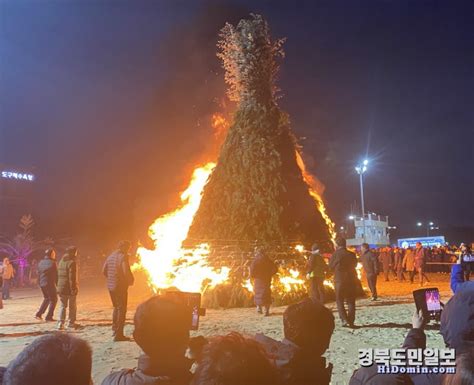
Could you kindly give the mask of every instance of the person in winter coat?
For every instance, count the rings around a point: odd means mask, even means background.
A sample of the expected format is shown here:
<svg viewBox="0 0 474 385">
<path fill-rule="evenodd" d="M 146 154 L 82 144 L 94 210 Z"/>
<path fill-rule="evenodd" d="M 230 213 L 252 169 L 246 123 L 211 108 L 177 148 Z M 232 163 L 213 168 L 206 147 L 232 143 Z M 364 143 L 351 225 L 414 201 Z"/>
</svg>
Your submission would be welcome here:
<svg viewBox="0 0 474 385">
<path fill-rule="evenodd" d="M 6 300 L 11 299 L 10 292 L 11 283 L 15 275 L 15 272 L 13 266 L 10 261 L 9 258 L 4 258 L 3 262 L 2 273 L 3 282 L 2 289 L 2 296 L 3 300 Z"/>
<path fill-rule="evenodd" d="M 322 255 L 320 253 L 318 244 L 313 244 L 311 254 L 307 266 L 307 276 L 310 281 L 310 297 L 314 300 L 324 303 L 325 297 L 324 283 L 325 275 L 328 269 L 328 267 Z"/>
<path fill-rule="evenodd" d="M 415 270 L 419 275 L 419 282 L 420 286 L 423 286 L 424 281 L 423 280 L 425 276 L 424 272 L 424 268 L 426 260 L 426 254 L 425 250 L 420 242 L 417 242 L 416 245 L 414 253 L 415 266 Z"/>
<path fill-rule="evenodd" d="M 103 273 L 107 280 L 107 285 L 113 306 L 113 333 L 114 341 L 127 341 L 130 339 L 125 337 L 123 329 L 125 324 L 128 298 L 128 287 L 134 284 L 134 278 L 129 265 L 129 251 L 132 244 L 128 241 L 121 241 L 118 246 L 118 249 L 107 258 L 103 267 Z"/>
<path fill-rule="evenodd" d="M 402 263 L 402 267 L 405 268 L 406 272 L 407 272 L 409 277 L 410 283 L 414 283 L 415 267 L 415 258 L 413 250 L 410 247 L 406 249 L 404 257 Z"/>
<path fill-rule="evenodd" d="M 189 342 L 190 314 L 185 305 L 172 302 L 160 296 L 154 296 L 138 306 L 134 316 L 134 340 L 142 350 L 143 354 L 139 356 L 136 369 L 126 369 L 111 373 L 103 381 L 101 385 L 188 385 L 191 379 L 190 374 L 191 362 L 184 357 Z"/>
<path fill-rule="evenodd" d="M 394 270 L 397 276 L 398 281 L 400 282 L 405 281 L 405 277 L 403 271 L 403 250 L 397 247 L 394 250 L 394 260 L 393 258 L 394 266 Z"/>
<path fill-rule="evenodd" d="M 382 248 L 382 249 L 379 256 L 380 262 L 381 263 L 386 283 L 387 282 L 389 281 L 389 274 L 392 264 L 392 258 L 390 248 L 386 247 L 387 248 Z"/>
<path fill-rule="evenodd" d="M 376 284 L 377 284 L 378 266 L 378 261 L 377 257 L 370 249 L 368 243 L 363 243 L 361 247 L 361 252 L 362 254 L 360 259 L 364 269 L 368 285 L 372 295 L 372 300 L 374 301 L 378 299 Z"/>
<path fill-rule="evenodd" d="M 57 303 L 57 289 L 56 287 L 58 279 L 58 274 L 56 262 L 56 254 L 55 250 L 51 248 L 46 250 L 44 258 L 39 263 L 37 268 L 38 270 L 38 275 L 39 285 L 43 294 L 44 299 L 38 311 L 34 317 L 41 320 L 47 308 L 48 312 L 45 319 L 47 321 L 54 321 L 53 317 L 55 308 Z"/>
<path fill-rule="evenodd" d="M 355 319 L 355 300 L 358 283 L 356 268 L 357 264 L 357 258 L 355 254 L 346 249 L 346 240 L 343 238 L 337 238 L 336 243 L 337 249 L 331 257 L 329 264 L 329 269 L 334 272 L 334 277 L 336 300 L 339 315 L 343 327 L 353 327 Z M 348 309 L 346 312 L 345 304 L 346 300 L 348 304 Z"/>
<path fill-rule="evenodd" d="M 446 347 L 455 349 L 457 356 L 467 352 L 471 352 L 474 348 L 474 286 L 459 287 L 452 298 L 447 302 L 441 315 L 441 323 L 440 332 L 443 337 Z M 383 374 L 377 374 L 377 364 L 366 368 L 361 368 L 354 372 L 349 385 L 385 385 L 394 383 L 389 381 L 389 375 Z M 425 324 L 422 313 L 415 312 L 413 319 L 413 327 L 409 332 L 402 347 L 414 349 L 426 349 L 426 336 L 423 329 Z M 427 374 L 410 374 L 410 382 L 398 382 L 401 384 L 428 385 L 440 385 L 442 382 L 449 383 L 449 378 L 454 375 L 450 374 L 445 375 L 434 373 Z M 404 376 L 403 381 L 407 380 Z"/>
<path fill-rule="evenodd" d="M 470 288 L 474 290 L 474 281 L 465 281 L 465 277 L 463 269 L 462 253 L 458 258 L 458 259 L 456 264 L 452 265 L 450 285 L 454 294 L 459 290 L 466 289 Z"/>
<path fill-rule="evenodd" d="M 270 306 L 272 301 L 271 284 L 273 275 L 277 273 L 277 267 L 273 261 L 264 254 L 262 250 L 258 249 L 256 251 L 255 257 L 250 267 L 250 276 L 253 280 L 255 303 L 257 307 L 257 312 L 261 314 L 264 307 L 265 311 L 265 316 L 270 316 Z"/>
<path fill-rule="evenodd" d="M 58 292 L 60 299 L 60 313 L 57 327 L 58 331 L 64 329 L 67 309 L 69 308 L 69 315 L 67 328 L 77 329 L 81 326 L 76 323 L 77 308 L 77 304 L 76 300 L 78 292 L 78 278 L 76 258 L 77 256 L 77 248 L 73 246 L 66 248 L 66 252 L 59 263 L 58 268 Z"/>
<path fill-rule="evenodd" d="M 329 346 L 334 329 L 334 317 L 331 311 L 319 302 L 308 298 L 295 304 L 288 306 L 283 315 L 284 337 L 283 341 L 277 341 L 262 334 L 257 334 L 255 338 L 264 348 L 279 371 L 280 385 L 327 385 L 331 382 L 332 370 L 332 364 L 327 365 L 326 360 L 323 355 Z"/>
</svg>

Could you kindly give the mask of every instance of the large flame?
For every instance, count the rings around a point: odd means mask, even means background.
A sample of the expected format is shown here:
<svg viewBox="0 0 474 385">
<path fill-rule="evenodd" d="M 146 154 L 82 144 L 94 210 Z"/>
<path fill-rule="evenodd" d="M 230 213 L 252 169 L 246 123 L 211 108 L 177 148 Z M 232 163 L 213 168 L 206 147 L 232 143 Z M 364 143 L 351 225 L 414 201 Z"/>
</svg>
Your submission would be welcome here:
<svg viewBox="0 0 474 385">
<path fill-rule="evenodd" d="M 325 206 L 323 201 L 321 197 L 322 187 L 320 182 L 316 180 L 316 178 L 307 171 L 302 157 L 299 151 L 296 149 L 296 155 L 297 163 L 300 168 L 302 172 L 303 177 L 306 183 L 309 187 L 309 192 L 316 204 L 318 210 L 322 216 L 325 221 L 330 233 L 331 237 L 334 243 L 336 237 L 335 226 L 329 216 L 327 215 Z"/>
<path fill-rule="evenodd" d="M 182 245 L 187 236 L 189 228 L 200 204 L 204 187 L 216 163 L 208 163 L 195 169 L 189 186 L 181 195 L 181 207 L 170 213 L 156 219 L 149 229 L 149 236 L 154 242 L 155 247 L 152 251 L 140 246 L 138 250 L 141 266 L 147 271 L 153 288 L 160 289 L 171 287 L 175 287 L 183 291 L 202 291 L 204 282 L 209 286 L 214 286 L 227 280 L 229 272 L 228 267 L 217 270 L 207 265 L 207 257 L 209 253 L 209 245 L 203 244 L 192 250 L 185 249 Z"/>
<path fill-rule="evenodd" d="M 154 249 L 150 250 L 142 247 L 137 250 L 140 260 L 138 264 L 134 264 L 133 269 L 144 269 L 148 275 L 151 287 L 156 291 L 172 287 L 176 288 L 182 291 L 202 292 L 209 288 L 225 282 L 229 279 L 230 268 L 226 267 L 214 268 L 207 263 L 210 249 L 208 244 L 202 244 L 193 249 L 186 249 L 183 245 L 194 217 L 199 208 L 204 188 L 210 175 L 215 167 L 215 163 L 210 162 L 195 169 L 188 187 L 181 194 L 181 203 L 179 208 L 156 219 L 149 229 L 149 236 L 154 242 Z M 323 217 L 329 229 L 332 238 L 335 238 L 334 224 L 326 213 L 325 207 L 320 195 L 321 187 L 313 176 L 307 172 L 301 154 L 296 150 L 297 161 L 317 208 Z M 306 282 L 298 270 L 291 268 L 280 268 L 278 274 L 279 289 L 284 292 L 288 292 L 305 289 Z M 224 135 L 230 125 L 222 115 L 216 114 L 212 116 L 211 123 L 215 131 L 216 140 Z M 251 291 L 253 287 L 249 279 L 241 285 Z M 295 250 L 301 253 L 305 252 L 303 245 L 296 245 Z M 333 288 L 332 281 L 326 280 L 323 284 Z"/>
</svg>

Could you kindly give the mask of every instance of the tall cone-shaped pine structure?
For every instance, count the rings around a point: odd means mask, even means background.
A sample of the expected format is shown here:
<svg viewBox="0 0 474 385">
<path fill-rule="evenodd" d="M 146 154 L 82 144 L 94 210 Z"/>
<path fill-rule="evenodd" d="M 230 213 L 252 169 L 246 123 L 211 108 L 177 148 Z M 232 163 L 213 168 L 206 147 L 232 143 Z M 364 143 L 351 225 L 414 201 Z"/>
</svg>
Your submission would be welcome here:
<svg viewBox="0 0 474 385">
<path fill-rule="evenodd" d="M 239 242 L 258 241 L 264 243 L 285 243 L 292 241 L 309 243 L 315 241 L 323 242 L 329 248 L 331 236 L 329 227 L 318 207 L 319 197 L 310 195 L 310 189 L 297 162 L 297 148 L 295 139 L 290 129 L 288 115 L 279 109 L 276 100 L 278 91 L 275 82 L 278 69 L 277 58 L 285 56 L 282 47 L 284 39 L 272 40 L 267 22 L 259 15 L 251 15 L 250 19 L 240 21 L 236 27 L 226 23 L 220 34 L 218 57 L 222 60 L 230 99 L 236 101 L 238 105 L 215 168 L 204 190 L 201 203 L 188 234 L 188 240 L 196 242 L 235 241 Z"/>
</svg>

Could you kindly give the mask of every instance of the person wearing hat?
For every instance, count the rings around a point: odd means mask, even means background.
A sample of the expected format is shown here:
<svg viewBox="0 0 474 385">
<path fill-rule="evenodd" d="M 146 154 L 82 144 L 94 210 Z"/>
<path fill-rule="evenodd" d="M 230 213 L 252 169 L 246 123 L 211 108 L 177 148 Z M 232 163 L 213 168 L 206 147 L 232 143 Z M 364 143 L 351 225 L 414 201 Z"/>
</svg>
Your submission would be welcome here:
<svg viewBox="0 0 474 385">
<path fill-rule="evenodd" d="M 328 267 L 324 260 L 323 256 L 321 254 L 319 249 L 319 245 L 315 243 L 312 247 L 311 255 L 310 255 L 307 266 L 307 277 L 310 282 L 310 297 L 314 300 L 324 303 L 325 298 L 324 283 L 325 275 L 328 270 Z"/>
<path fill-rule="evenodd" d="M 64 329 L 67 309 L 69 308 L 69 315 L 66 327 L 72 329 L 77 329 L 81 327 L 76 322 L 77 307 L 78 281 L 77 265 L 76 261 L 77 253 L 77 247 L 71 246 L 67 248 L 65 253 L 58 265 L 58 292 L 60 299 L 60 307 L 59 318 L 57 326 L 58 331 Z"/>
<path fill-rule="evenodd" d="M 103 268 L 103 273 L 107 280 L 107 285 L 113 306 L 113 314 L 112 316 L 113 322 L 112 326 L 114 341 L 129 341 L 130 339 L 124 335 L 124 328 L 127 310 L 128 294 L 128 287 L 134 284 L 134 278 L 129 265 L 129 251 L 132 244 L 128 241 L 120 241 L 117 249 L 106 259 Z"/>
</svg>

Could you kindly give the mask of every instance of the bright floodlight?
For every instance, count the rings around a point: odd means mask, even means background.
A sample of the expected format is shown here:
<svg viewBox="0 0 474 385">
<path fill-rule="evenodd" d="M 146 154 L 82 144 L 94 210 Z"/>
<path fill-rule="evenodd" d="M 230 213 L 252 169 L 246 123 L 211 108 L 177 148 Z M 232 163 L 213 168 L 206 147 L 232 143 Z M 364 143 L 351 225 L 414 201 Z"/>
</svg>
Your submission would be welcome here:
<svg viewBox="0 0 474 385">
<path fill-rule="evenodd" d="M 435 224 L 433 222 L 429 222 L 429 225 L 432 226 Z"/>
<path fill-rule="evenodd" d="M 422 224 L 423 223 L 419 222 L 418 221 L 417 226 L 421 227 L 419 226 L 422 226 Z"/>
<path fill-rule="evenodd" d="M 362 174 L 366 172 L 367 170 L 368 160 L 364 160 L 363 162 L 357 165 L 356 165 L 355 169 L 358 174 Z"/>
<path fill-rule="evenodd" d="M 342 226 L 341 225 L 340 230 L 344 230 L 344 227 Z"/>
<path fill-rule="evenodd" d="M 352 215 L 351 215 L 347 218 L 350 220 L 354 220 L 356 218 Z"/>
</svg>

